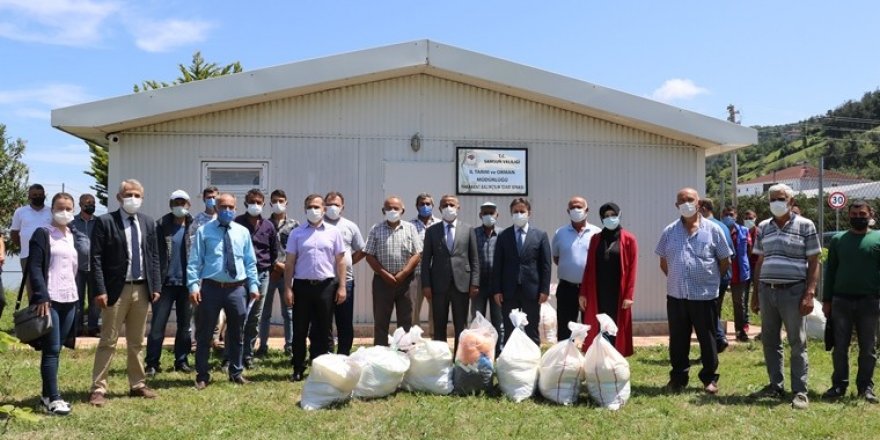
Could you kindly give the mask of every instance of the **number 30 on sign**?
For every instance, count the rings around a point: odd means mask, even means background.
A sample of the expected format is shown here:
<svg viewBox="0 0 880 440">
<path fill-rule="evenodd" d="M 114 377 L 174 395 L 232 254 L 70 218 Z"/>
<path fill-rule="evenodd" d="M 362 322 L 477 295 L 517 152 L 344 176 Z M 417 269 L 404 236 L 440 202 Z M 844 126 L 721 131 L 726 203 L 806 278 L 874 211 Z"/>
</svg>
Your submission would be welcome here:
<svg viewBox="0 0 880 440">
<path fill-rule="evenodd" d="M 847 202 L 847 199 L 845 194 L 841 192 L 834 192 L 829 195 L 828 202 L 829 207 L 837 210 L 841 209 L 845 207 Z"/>
</svg>

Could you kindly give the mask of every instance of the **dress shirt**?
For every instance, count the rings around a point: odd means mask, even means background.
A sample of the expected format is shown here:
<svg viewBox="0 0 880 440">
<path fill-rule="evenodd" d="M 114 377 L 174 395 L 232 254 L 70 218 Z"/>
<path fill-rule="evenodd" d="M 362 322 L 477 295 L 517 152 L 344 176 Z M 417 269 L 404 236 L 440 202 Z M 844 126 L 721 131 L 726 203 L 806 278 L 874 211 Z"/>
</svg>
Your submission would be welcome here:
<svg viewBox="0 0 880 440">
<path fill-rule="evenodd" d="M 323 280 L 336 277 L 336 256 L 346 253 L 342 235 L 337 227 L 322 222 L 318 227 L 308 222 L 292 231 L 287 243 L 286 250 L 287 254 L 297 256 L 293 274 L 293 279 L 318 280 Z"/>
<path fill-rule="evenodd" d="M 692 234 L 686 229 L 681 219 L 676 220 L 665 228 L 654 253 L 667 260 L 667 295 L 672 298 L 688 300 L 711 300 L 718 297 L 721 275 L 718 261 L 731 257 L 733 252 L 728 245 L 722 229 L 710 220 L 701 218 L 696 231 Z"/>
<path fill-rule="evenodd" d="M 379 263 L 391 274 L 396 274 L 402 270 L 413 255 L 421 254 L 424 240 L 420 239 L 415 225 L 409 222 L 401 221 L 396 227 L 392 228 L 387 221 L 383 221 L 373 226 L 369 234 L 364 253 L 375 256 Z"/>
<path fill-rule="evenodd" d="M 219 221 L 213 220 L 197 230 L 189 256 L 187 268 L 187 279 L 190 292 L 199 291 L 202 279 L 211 279 L 215 281 L 228 283 L 247 280 L 247 286 L 250 292 L 259 292 L 259 284 L 256 266 L 256 259 L 251 238 L 247 229 L 235 222 L 231 222 L 228 230 L 234 255 L 237 276 L 234 280 L 226 273 L 224 262 L 224 236 L 227 232 L 227 228 L 221 228 Z"/>
<path fill-rule="evenodd" d="M 128 264 L 126 274 L 126 281 L 143 280 L 147 269 L 146 268 L 144 257 L 144 243 L 146 239 L 140 226 L 140 224 L 137 218 L 137 214 L 131 215 L 124 211 L 120 211 L 124 227 L 124 231 L 126 239 L 126 245 L 128 256 Z M 131 273 L 132 253 L 131 230 L 132 223 L 130 218 L 134 218 L 134 226 L 136 227 L 139 240 L 141 276 L 138 278 L 132 278 Z"/>
<path fill-rule="evenodd" d="M 47 227 L 49 237 L 50 251 L 47 285 L 48 296 L 50 300 L 60 303 L 70 303 L 78 300 L 78 295 L 76 281 L 76 276 L 78 265 L 78 256 L 74 244 L 74 237 L 70 230 L 63 232 L 51 225 Z"/>
</svg>

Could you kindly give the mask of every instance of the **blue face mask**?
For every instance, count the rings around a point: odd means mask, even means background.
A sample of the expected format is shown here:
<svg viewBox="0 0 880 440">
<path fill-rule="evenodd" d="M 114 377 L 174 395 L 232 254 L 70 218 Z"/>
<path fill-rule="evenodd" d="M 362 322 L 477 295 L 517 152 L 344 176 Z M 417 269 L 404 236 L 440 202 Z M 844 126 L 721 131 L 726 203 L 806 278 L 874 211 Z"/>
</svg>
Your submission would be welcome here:
<svg viewBox="0 0 880 440">
<path fill-rule="evenodd" d="M 434 206 L 427 205 L 423 205 L 418 207 L 418 211 L 420 216 L 424 218 L 424 217 L 428 217 L 432 215 L 433 207 Z"/>
<path fill-rule="evenodd" d="M 235 210 L 222 210 L 218 212 L 218 221 L 224 226 L 229 224 L 233 221 L 235 214 Z"/>
<path fill-rule="evenodd" d="M 205 203 L 206 208 L 211 209 L 213 209 L 216 205 L 216 199 L 212 198 L 208 198 L 210 199 L 205 199 L 204 203 Z"/>
<path fill-rule="evenodd" d="M 729 227 L 731 227 L 735 224 L 735 220 L 733 217 L 729 216 L 724 216 L 721 221 L 722 221 L 722 223 Z"/>
</svg>

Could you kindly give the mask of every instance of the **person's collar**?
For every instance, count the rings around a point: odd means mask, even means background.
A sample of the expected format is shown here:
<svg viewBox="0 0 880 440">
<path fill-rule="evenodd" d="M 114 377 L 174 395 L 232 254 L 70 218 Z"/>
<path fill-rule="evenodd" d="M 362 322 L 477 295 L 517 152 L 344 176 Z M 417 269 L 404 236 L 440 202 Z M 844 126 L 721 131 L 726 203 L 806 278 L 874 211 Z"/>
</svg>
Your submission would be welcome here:
<svg viewBox="0 0 880 440">
<path fill-rule="evenodd" d="M 529 230 L 530 224 L 531 223 L 526 223 L 522 228 L 518 227 L 515 229 L 521 229 L 523 232 L 527 234 Z"/>
<path fill-rule="evenodd" d="M 446 225 L 447 229 L 449 224 L 450 225 L 451 224 L 453 228 L 456 228 L 458 224 L 458 219 L 456 218 L 451 222 L 446 222 L 444 219 L 443 223 Z"/>
<path fill-rule="evenodd" d="M 394 230 L 395 230 L 401 227 L 402 227 L 402 220 L 400 220 L 395 224 L 393 225 L 386 220 L 383 222 L 389 229 Z"/>
<path fill-rule="evenodd" d="M 306 226 L 312 228 L 312 229 L 321 230 L 325 229 L 325 222 L 323 221 L 316 225 L 308 221 L 306 221 Z"/>
</svg>

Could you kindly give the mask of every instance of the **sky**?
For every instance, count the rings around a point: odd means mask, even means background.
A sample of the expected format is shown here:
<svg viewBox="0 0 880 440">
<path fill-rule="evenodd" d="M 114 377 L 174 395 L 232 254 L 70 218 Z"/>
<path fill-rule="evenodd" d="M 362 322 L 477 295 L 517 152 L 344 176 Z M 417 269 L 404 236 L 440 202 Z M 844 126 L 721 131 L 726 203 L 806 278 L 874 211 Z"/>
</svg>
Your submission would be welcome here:
<svg viewBox="0 0 880 440">
<path fill-rule="evenodd" d="M 75 195 L 89 190 L 94 181 L 82 172 L 88 169 L 89 153 L 83 141 L 50 127 L 51 109 L 132 93 L 132 85 L 150 79 L 171 82 L 178 76 L 177 64 L 188 65 L 194 52 L 200 49 L 207 60 L 223 65 L 237 60 L 248 70 L 425 38 L 564 75 L 724 119 L 728 103 L 738 107 L 744 125 L 767 125 L 794 122 L 827 110 L 880 87 L 880 57 L 876 57 L 876 17 L 880 16 L 880 3 L 875 0 L 834 2 L 803 0 L 717 2 L 709 1 L 484 1 L 362 1 L 93 0 L 0 0 L 0 123 L 7 125 L 6 136 L 27 140 L 26 163 L 30 168 L 30 181 L 42 183 L 50 195 L 64 188 Z"/>
</svg>

